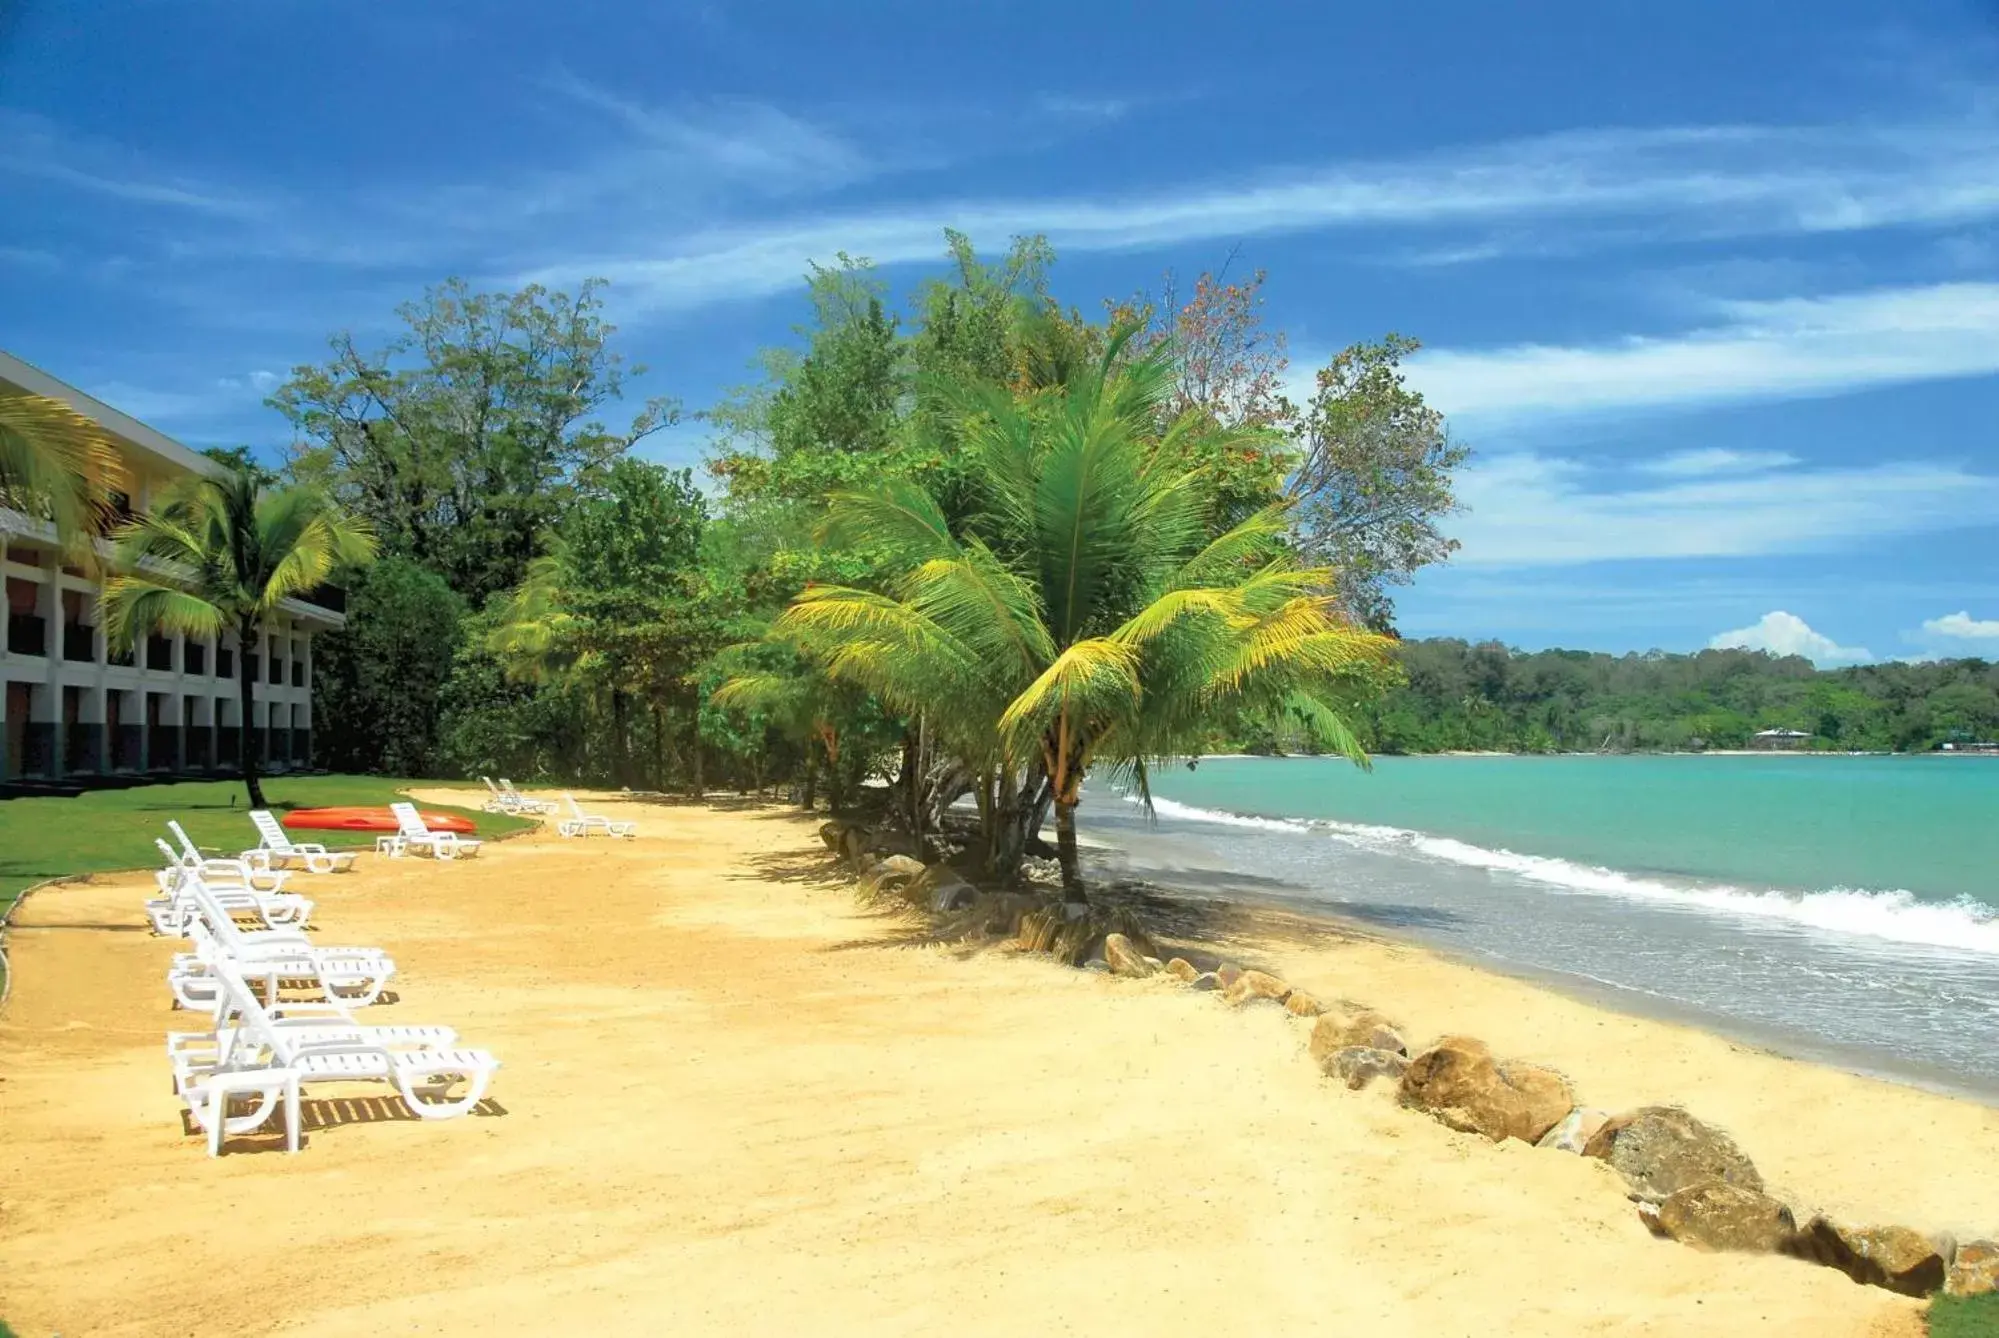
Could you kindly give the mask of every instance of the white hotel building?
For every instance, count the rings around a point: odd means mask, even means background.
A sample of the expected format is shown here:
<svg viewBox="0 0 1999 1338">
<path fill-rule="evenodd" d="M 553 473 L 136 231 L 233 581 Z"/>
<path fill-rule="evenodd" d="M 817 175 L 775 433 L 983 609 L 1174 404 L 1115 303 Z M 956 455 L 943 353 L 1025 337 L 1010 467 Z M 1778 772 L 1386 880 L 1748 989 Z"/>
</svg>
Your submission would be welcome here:
<svg viewBox="0 0 1999 1338">
<path fill-rule="evenodd" d="M 257 680 L 252 745 L 268 770 L 305 766 L 311 758 L 311 639 L 317 631 L 344 626 L 341 596 L 330 590 L 314 595 L 321 602 L 287 601 L 255 645 L 240 648 L 233 635 L 211 640 L 153 635 L 122 658 L 109 655 L 98 612 L 99 583 L 63 563 L 51 525 L 0 507 L 0 576 L 4 576 L 6 626 L 0 661 L 0 796 L 59 786 L 117 784 L 148 776 L 195 775 L 236 769 L 239 698 L 237 655 L 252 655 Z M 102 426 L 118 444 L 130 479 L 129 507 L 142 513 L 169 482 L 192 472 L 217 473 L 221 465 L 0 350 L 0 395 L 30 392 L 62 401 Z"/>
</svg>

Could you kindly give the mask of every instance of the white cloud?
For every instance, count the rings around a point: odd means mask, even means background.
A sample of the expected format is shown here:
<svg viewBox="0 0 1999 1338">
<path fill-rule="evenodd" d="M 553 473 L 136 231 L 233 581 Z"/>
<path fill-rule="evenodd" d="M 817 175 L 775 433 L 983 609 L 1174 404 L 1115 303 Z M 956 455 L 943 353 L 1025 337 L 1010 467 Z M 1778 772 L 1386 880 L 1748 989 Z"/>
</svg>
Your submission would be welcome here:
<svg viewBox="0 0 1999 1338">
<path fill-rule="evenodd" d="M 1999 479 L 1949 464 L 1910 462 L 1851 468 L 1788 468 L 1748 475 L 1668 479 L 1635 487 L 1600 486 L 1630 474 L 1529 452 L 1477 457 L 1461 474 L 1458 492 L 1468 511 L 1450 526 L 1464 546 L 1453 562 L 1479 566 L 1563 565 L 1602 561 L 1743 556 L 1820 551 L 1869 537 L 1999 523 Z"/>
<path fill-rule="evenodd" d="M 1054 116 L 1091 120 L 1115 120 L 1123 118 L 1131 111 L 1133 103 L 1128 99 L 1112 97 L 1100 97 L 1094 98 L 1050 93 L 1037 96 L 1033 102 L 1039 110 Z"/>
<path fill-rule="evenodd" d="M 1976 620 L 1970 617 L 1967 610 L 1923 621 L 1922 631 L 1932 636 L 1960 640 L 1976 641 L 1989 640 L 1999 641 L 1999 619 Z"/>
<path fill-rule="evenodd" d="M 826 261 L 839 249 L 886 264 L 933 259 L 946 224 L 985 238 L 1046 232 L 1059 249 L 1075 252 L 1152 248 L 1199 240 L 1361 227 L 1454 228 L 1515 224 L 1514 238 L 1414 252 L 1457 259 L 1504 255 L 1512 245 L 1545 247 L 1549 228 L 1620 224 L 1627 243 L 1636 224 L 1648 239 L 1855 231 L 1907 225 L 1948 226 L 1999 215 L 1999 126 L 1862 131 L 1853 127 L 1699 127 L 1671 130 L 1605 130 L 1508 141 L 1395 160 L 1353 161 L 1221 183 L 1188 183 L 1117 197 L 929 200 L 675 236 L 656 232 L 537 268 L 525 277 L 564 283 L 602 273 L 620 288 L 620 304 L 646 311 L 677 311 L 721 299 L 763 296 L 793 286 L 809 260 Z"/>
<path fill-rule="evenodd" d="M 1869 661 L 1875 658 L 1866 648 L 1840 646 L 1830 638 L 1814 630 L 1802 619 L 1788 612 L 1772 610 L 1751 626 L 1717 634 L 1708 642 L 1712 649 L 1736 648 L 1765 651 L 1775 655 L 1802 656 L 1820 665 L 1847 664 Z"/>
<path fill-rule="evenodd" d="M 1662 476 L 1688 478 L 1765 472 L 1798 464 L 1799 458 L 1786 452 L 1738 451 L 1719 448 L 1704 448 L 1675 453 L 1640 463 L 1636 468 L 1641 472 Z"/>
<path fill-rule="evenodd" d="M 676 108 L 657 107 L 622 96 L 566 72 L 549 81 L 551 88 L 582 105 L 612 117 L 635 136 L 637 156 L 655 155 L 659 162 L 626 161 L 627 175 L 657 181 L 668 167 L 683 177 L 692 170 L 775 194 L 834 184 L 865 176 L 872 168 L 862 152 L 842 136 L 766 103 L 745 99 L 711 99 Z"/>
<path fill-rule="evenodd" d="M 1446 413 L 1497 418 L 1842 393 L 1866 386 L 1999 373 L 1999 283 L 1958 283 L 1861 291 L 1827 296 L 1724 304 L 1725 322 L 1672 337 L 1628 339 L 1592 346 L 1519 345 L 1489 350 L 1424 352 L 1412 364 L 1410 380 Z"/>
</svg>

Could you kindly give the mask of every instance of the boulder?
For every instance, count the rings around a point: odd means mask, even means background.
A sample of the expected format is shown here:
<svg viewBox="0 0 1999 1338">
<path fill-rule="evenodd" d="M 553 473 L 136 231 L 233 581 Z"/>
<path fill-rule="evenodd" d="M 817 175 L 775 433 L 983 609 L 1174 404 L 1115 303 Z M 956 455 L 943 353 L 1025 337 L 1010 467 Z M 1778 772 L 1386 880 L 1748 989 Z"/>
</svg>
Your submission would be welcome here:
<svg viewBox="0 0 1999 1338">
<path fill-rule="evenodd" d="M 1199 973 L 1188 982 L 1189 987 L 1196 991 L 1204 992 L 1220 990 L 1221 986 L 1219 976 L 1213 972 Z"/>
<path fill-rule="evenodd" d="M 852 866 L 858 871 L 868 859 L 873 840 L 873 834 L 868 828 L 856 825 L 847 828 L 840 836 L 840 849 Z"/>
<path fill-rule="evenodd" d="M 1407 1054 L 1407 1048 L 1396 1028 L 1382 1015 L 1362 1005 L 1344 1002 L 1321 1006 L 1322 1011 L 1315 1022 L 1309 1044 L 1312 1057 L 1320 1062 L 1339 1049 L 1358 1046 Z"/>
<path fill-rule="evenodd" d="M 1797 1225 L 1789 1207 L 1762 1192 L 1716 1180 L 1680 1188 L 1657 1206 L 1655 1230 L 1675 1240 L 1709 1250 L 1772 1253 L 1788 1248 L 1797 1235 Z"/>
<path fill-rule="evenodd" d="M 861 878 L 859 890 L 864 898 L 871 899 L 887 895 L 894 895 L 913 880 L 922 876 L 927 870 L 921 862 L 908 856 L 892 855 L 873 864 Z"/>
<path fill-rule="evenodd" d="M 1225 990 L 1234 984 L 1243 973 L 1243 968 L 1233 963 L 1224 963 L 1217 968 L 1215 972 L 1221 988 Z"/>
<path fill-rule="evenodd" d="M 1573 1094 L 1564 1078 L 1549 1068 L 1517 1061 L 1497 1062 L 1483 1043 L 1468 1037 L 1445 1037 L 1411 1061 L 1401 1081 L 1400 1103 L 1425 1111 L 1450 1127 L 1480 1134 L 1497 1142 L 1510 1137 L 1533 1144 L 1574 1108 Z"/>
<path fill-rule="evenodd" d="M 1294 989 L 1285 1001 L 1286 1010 L 1293 1015 L 1302 1018 L 1315 1018 L 1323 1014 L 1324 1008 L 1315 997 L 1304 991 Z"/>
<path fill-rule="evenodd" d="M 1223 993 L 1224 1002 L 1239 1008 L 1256 1001 L 1266 999 L 1282 1004 L 1290 994 L 1290 987 L 1278 978 L 1257 970 L 1250 970 L 1242 973 Z"/>
<path fill-rule="evenodd" d="M 923 872 L 904 889 L 901 897 L 912 904 L 933 913 L 944 914 L 968 908 L 978 899 L 977 889 L 947 864 L 934 864 L 926 867 Z"/>
<path fill-rule="evenodd" d="M 1583 1155 L 1607 1160 L 1623 1176 L 1634 1198 L 1658 1204 L 1680 1189 L 1715 1180 L 1758 1192 L 1765 1187 L 1753 1164 L 1727 1136 L 1677 1107 L 1643 1107 L 1608 1120 L 1585 1142 Z"/>
<path fill-rule="evenodd" d="M 829 850 L 838 852 L 842 849 L 843 837 L 848 825 L 845 821 L 836 819 L 822 823 L 818 830 L 821 840 Z"/>
<path fill-rule="evenodd" d="M 1580 1154 L 1589 1141 L 1610 1118 L 1607 1112 L 1591 1108 L 1579 1107 L 1573 1110 L 1538 1140 L 1536 1147 Z"/>
<path fill-rule="evenodd" d="M 1164 969 L 1166 973 L 1185 983 L 1190 983 L 1201 974 L 1198 969 L 1185 959 L 1177 956 L 1166 962 Z"/>
<path fill-rule="evenodd" d="M 1060 864 L 1055 860 L 1027 857 L 1022 860 L 1020 874 L 1023 880 L 1035 884 L 1051 887 L 1059 886 L 1061 882 Z"/>
<path fill-rule="evenodd" d="M 1111 973 L 1120 977 L 1141 978 L 1152 976 L 1156 969 L 1131 943 L 1123 933 L 1111 932 L 1105 938 L 1103 956 Z"/>
<path fill-rule="evenodd" d="M 1953 1296 L 1969 1296 L 1999 1293 L 1999 1242 L 1980 1240 L 1960 1244 L 1956 1249 L 1953 1263 L 1947 1273 L 1944 1288 L 1946 1293 Z"/>
<path fill-rule="evenodd" d="M 1877 1286 L 1913 1297 L 1924 1297 L 1946 1286 L 1950 1249 L 1913 1229 L 1897 1226 L 1855 1228 L 1819 1215 L 1795 1238 L 1786 1251 L 1839 1270 L 1861 1284 Z"/>
<path fill-rule="evenodd" d="M 1321 1070 L 1327 1077 L 1339 1079 L 1351 1090 L 1360 1090 L 1377 1078 L 1386 1078 L 1400 1083 L 1409 1065 L 1408 1059 L 1400 1053 L 1360 1046 L 1342 1048 L 1330 1054 L 1321 1062 Z"/>
</svg>

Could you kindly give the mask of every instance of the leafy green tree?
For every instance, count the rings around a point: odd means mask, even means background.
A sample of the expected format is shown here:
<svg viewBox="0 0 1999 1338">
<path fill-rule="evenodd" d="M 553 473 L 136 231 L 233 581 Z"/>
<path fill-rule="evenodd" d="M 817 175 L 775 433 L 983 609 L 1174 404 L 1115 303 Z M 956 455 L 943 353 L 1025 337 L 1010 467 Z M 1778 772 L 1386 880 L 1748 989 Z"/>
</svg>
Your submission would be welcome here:
<svg viewBox="0 0 1999 1338">
<path fill-rule="evenodd" d="M 988 855 L 1004 874 L 1019 858 L 1021 820 L 1043 790 L 1054 809 L 1066 893 L 1083 898 L 1074 819 L 1084 777 L 1095 763 L 1123 772 L 1145 792 L 1148 765 L 1199 740 L 1216 712 L 1233 708 L 1298 722 L 1327 744 L 1360 761 L 1359 746 L 1330 700 L 1356 669 L 1385 656 L 1387 641 L 1354 628 L 1317 588 L 1331 578 L 1287 559 L 1281 510 L 1264 512 L 1218 537 L 1211 532 L 1212 484 L 1204 472 L 1172 469 L 1181 435 L 1215 428 L 1186 414 L 1161 430 L 1160 419 L 1172 383 L 1170 362 L 1152 355 L 1119 369 L 1122 338 L 1112 338 L 1091 373 L 1023 399 L 976 385 L 962 391 L 961 445 L 979 502 L 973 522 L 955 531 L 938 498 L 907 480 L 833 498 L 832 531 L 874 534 L 902 556 L 890 593 L 822 585 L 805 590 L 778 624 L 835 677 L 861 684 L 906 714 L 919 715 L 978 773 L 981 811 L 988 816 Z"/>
<path fill-rule="evenodd" d="M 239 445 L 234 447 L 211 446 L 201 450 L 201 454 L 235 472 L 247 474 L 259 488 L 274 488 L 281 483 L 280 475 L 261 464 L 248 447 Z"/>
<path fill-rule="evenodd" d="M 337 571 L 366 564 L 375 555 L 375 536 L 365 521 L 346 515 L 317 490 L 296 487 L 265 493 L 248 474 L 232 473 L 222 477 L 191 476 L 168 493 L 151 513 L 129 520 L 116 535 L 114 561 L 117 572 L 104 587 L 102 606 L 107 639 L 114 648 L 125 649 L 155 629 L 201 638 L 234 632 L 239 646 L 239 758 L 251 807 L 265 808 L 251 736 L 255 689 L 252 655 L 261 628 L 284 600 L 312 591 Z"/>
<path fill-rule="evenodd" d="M 384 549 L 434 569 L 472 603 L 518 584 L 572 498 L 636 441 L 677 420 L 677 409 L 667 400 L 650 401 L 624 431 L 611 431 L 594 417 L 621 393 L 626 369 L 608 344 L 615 329 L 601 318 L 600 283 L 587 283 L 576 297 L 531 286 L 514 293 L 477 293 L 455 278 L 398 309 L 406 330 L 379 348 L 365 351 L 349 333 L 332 339 L 333 358 L 320 366 L 300 365 L 270 401 L 294 426 L 291 476 L 322 488 L 379 531 Z"/>
<path fill-rule="evenodd" d="M 440 772 L 439 734 L 442 696 L 464 634 L 465 605 L 439 575 L 405 558 L 387 557 L 371 565 L 347 588 L 347 627 L 318 637 L 314 644 L 314 719 L 320 722 L 317 741 L 320 760 L 337 769 L 403 776 L 430 776 Z"/>
<path fill-rule="evenodd" d="M 1406 583 L 1419 568 L 1447 559 L 1459 545 L 1443 533 L 1440 522 L 1457 509 L 1452 473 L 1468 459 L 1469 450 L 1449 437 L 1443 416 L 1406 384 L 1400 361 L 1421 346 L 1413 339 L 1391 333 L 1378 343 L 1358 343 L 1339 353 L 1317 374 L 1315 392 L 1301 414 L 1302 456 L 1290 485 L 1297 502 L 1295 521 L 1301 550 L 1309 560 L 1335 568 L 1350 608 L 1375 628 L 1388 628 L 1394 611 L 1388 587 Z"/>
</svg>

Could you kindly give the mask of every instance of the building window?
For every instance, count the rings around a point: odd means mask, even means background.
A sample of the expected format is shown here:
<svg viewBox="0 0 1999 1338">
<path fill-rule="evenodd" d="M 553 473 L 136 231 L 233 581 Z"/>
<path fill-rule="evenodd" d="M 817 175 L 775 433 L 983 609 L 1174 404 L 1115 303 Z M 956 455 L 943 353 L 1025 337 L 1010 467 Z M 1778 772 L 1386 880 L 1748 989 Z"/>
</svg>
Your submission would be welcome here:
<svg viewBox="0 0 1999 1338">
<path fill-rule="evenodd" d="M 231 647 L 218 643 L 217 650 L 215 675 L 219 678 L 227 679 L 234 677 L 234 652 Z"/>
<path fill-rule="evenodd" d="M 291 683 L 293 687 L 300 688 L 305 687 L 305 665 L 303 661 L 295 658 L 291 664 Z"/>
<path fill-rule="evenodd" d="M 46 620 L 36 613 L 40 589 L 38 583 L 10 577 L 5 583 L 7 605 L 6 648 L 10 654 L 45 656 L 47 639 Z"/>
<path fill-rule="evenodd" d="M 173 667 L 173 645 L 171 637 L 154 634 L 147 637 L 146 644 L 146 666 L 148 670 L 163 671 L 171 671 Z"/>
<path fill-rule="evenodd" d="M 189 674 L 206 674 L 206 646 L 202 643 L 191 641 L 183 641 L 183 670 Z"/>
</svg>

